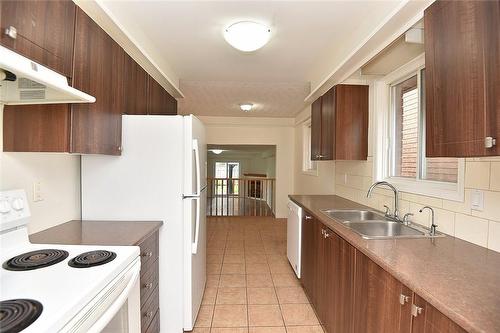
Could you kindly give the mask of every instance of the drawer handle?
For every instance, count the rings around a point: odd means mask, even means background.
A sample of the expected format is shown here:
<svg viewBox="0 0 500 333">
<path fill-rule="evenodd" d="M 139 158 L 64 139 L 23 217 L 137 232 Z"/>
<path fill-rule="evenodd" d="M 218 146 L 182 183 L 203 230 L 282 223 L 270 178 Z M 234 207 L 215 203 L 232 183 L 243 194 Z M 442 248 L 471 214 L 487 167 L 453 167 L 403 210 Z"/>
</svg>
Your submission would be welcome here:
<svg viewBox="0 0 500 333">
<path fill-rule="evenodd" d="M 5 29 L 5 35 L 13 39 L 16 39 L 17 37 L 17 30 L 14 26 L 10 26 Z"/>
<path fill-rule="evenodd" d="M 150 252 L 146 252 L 141 255 L 143 257 L 151 257 L 153 254 L 151 251 Z"/>
<path fill-rule="evenodd" d="M 153 285 L 153 283 L 146 283 L 145 285 L 144 283 L 144 288 L 149 289 L 151 289 Z"/>
<path fill-rule="evenodd" d="M 153 315 L 153 311 L 150 311 L 144 314 L 144 316 L 148 318 L 151 318 Z"/>
<path fill-rule="evenodd" d="M 399 301 L 401 305 L 403 305 L 408 302 L 409 302 L 410 297 L 403 294 L 400 294 L 400 296 Z"/>
</svg>

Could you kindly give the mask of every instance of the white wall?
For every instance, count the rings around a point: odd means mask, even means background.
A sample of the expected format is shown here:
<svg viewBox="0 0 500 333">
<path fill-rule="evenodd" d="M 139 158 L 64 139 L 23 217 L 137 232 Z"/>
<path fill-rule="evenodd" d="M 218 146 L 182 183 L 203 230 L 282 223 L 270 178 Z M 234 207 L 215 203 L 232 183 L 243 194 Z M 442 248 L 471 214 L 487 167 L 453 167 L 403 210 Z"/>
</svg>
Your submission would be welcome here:
<svg viewBox="0 0 500 333">
<path fill-rule="evenodd" d="M 321 161 L 317 162 L 317 175 L 306 174 L 302 171 L 303 145 L 303 138 L 302 131 L 303 123 L 311 117 L 311 107 L 307 106 L 295 119 L 296 124 L 294 129 L 295 133 L 295 156 L 294 161 L 295 165 L 294 180 L 294 194 L 335 194 L 335 161 Z"/>
<path fill-rule="evenodd" d="M 230 117 L 198 117 L 205 123 L 207 132 L 207 144 L 222 144 L 276 145 L 276 217 L 281 218 L 287 217 L 287 206 L 288 194 L 293 193 L 294 169 L 294 118 L 252 118 Z"/>
<path fill-rule="evenodd" d="M 80 156 L 65 154 L 31 153 L 0 153 L 0 190 L 19 189 L 26 189 L 32 217 L 28 229 L 30 234 L 67 221 L 80 218 Z M 43 201 L 33 202 L 33 185 L 34 181 L 41 181 Z M 3 108 L 0 103 L 0 137 L 3 137 Z M 0 152 L 3 151 L 3 145 L 0 138 Z"/>
</svg>

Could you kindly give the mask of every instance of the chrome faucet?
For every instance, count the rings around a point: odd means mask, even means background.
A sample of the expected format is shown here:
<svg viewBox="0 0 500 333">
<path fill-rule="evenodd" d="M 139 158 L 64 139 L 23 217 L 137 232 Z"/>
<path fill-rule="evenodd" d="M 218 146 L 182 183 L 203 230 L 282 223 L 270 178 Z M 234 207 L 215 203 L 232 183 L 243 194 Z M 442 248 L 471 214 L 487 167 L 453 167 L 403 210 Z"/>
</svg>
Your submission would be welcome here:
<svg viewBox="0 0 500 333">
<path fill-rule="evenodd" d="M 431 236 L 435 236 L 436 234 L 436 230 L 437 226 L 434 221 L 434 212 L 433 208 L 428 206 L 425 206 L 418 211 L 421 213 L 422 213 L 424 209 L 427 209 L 431 211 L 431 219 L 430 234 Z"/>
<path fill-rule="evenodd" d="M 372 192 L 376 187 L 384 185 L 390 188 L 394 193 L 394 212 L 392 216 L 388 213 L 388 207 L 386 207 L 387 211 L 386 212 L 386 217 L 388 217 L 396 221 L 400 221 L 399 216 L 398 202 L 399 192 L 396 187 L 393 186 L 393 185 L 386 181 L 380 181 L 372 184 L 368 190 L 366 197 L 368 198 L 370 197 Z"/>
</svg>

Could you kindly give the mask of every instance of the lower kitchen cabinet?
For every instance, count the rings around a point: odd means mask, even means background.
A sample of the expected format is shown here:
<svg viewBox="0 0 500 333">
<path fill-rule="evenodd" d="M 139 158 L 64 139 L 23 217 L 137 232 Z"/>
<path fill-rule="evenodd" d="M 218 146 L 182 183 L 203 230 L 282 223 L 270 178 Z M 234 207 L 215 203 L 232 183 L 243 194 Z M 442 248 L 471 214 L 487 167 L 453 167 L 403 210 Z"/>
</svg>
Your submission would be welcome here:
<svg viewBox="0 0 500 333">
<path fill-rule="evenodd" d="M 412 291 L 376 264 L 361 252 L 357 251 L 356 256 L 355 294 L 354 309 L 355 318 L 354 323 L 354 332 L 364 333 L 365 332 L 411 332 L 411 307 Z"/>
<path fill-rule="evenodd" d="M 424 300 L 423 298 L 416 294 L 414 294 L 413 310 L 412 333 L 465 333 L 466 331 Z"/>
<path fill-rule="evenodd" d="M 315 303 L 314 281 L 316 266 L 317 266 L 316 262 L 315 243 L 314 238 L 316 226 L 319 222 L 315 220 L 312 216 L 306 212 L 304 215 L 302 222 L 301 256 L 301 282 L 311 303 Z"/>
</svg>

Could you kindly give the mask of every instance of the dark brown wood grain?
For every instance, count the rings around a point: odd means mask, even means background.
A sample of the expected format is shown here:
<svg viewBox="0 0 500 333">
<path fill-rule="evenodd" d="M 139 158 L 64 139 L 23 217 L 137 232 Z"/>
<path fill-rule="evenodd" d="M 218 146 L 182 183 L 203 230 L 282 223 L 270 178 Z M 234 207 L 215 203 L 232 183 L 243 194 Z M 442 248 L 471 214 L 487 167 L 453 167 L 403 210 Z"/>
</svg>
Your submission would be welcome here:
<svg viewBox="0 0 500 333">
<path fill-rule="evenodd" d="M 322 106 L 321 97 L 312 103 L 311 110 L 311 160 L 321 160 L 320 156 L 322 151 L 321 142 L 322 132 L 322 115 L 321 108 Z"/>
<path fill-rule="evenodd" d="M 7 152 L 69 152 L 70 118 L 70 109 L 68 104 L 46 104 L 44 105 L 30 105 L 4 106 L 3 123 L 3 150 Z"/>
<path fill-rule="evenodd" d="M 335 145 L 335 159 L 340 160 L 366 160 L 368 152 L 368 101 L 369 87 L 365 85 L 337 85 L 335 88 L 335 130 L 333 134 Z"/>
<path fill-rule="evenodd" d="M 177 103 L 176 99 L 171 96 L 164 88 L 151 77 L 149 77 L 148 86 L 148 92 L 149 96 L 148 105 L 148 114 L 153 115 L 177 115 Z"/>
<path fill-rule="evenodd" d="M 125 78 L 123 82 L 125 91 L 124 96 L 124 114 L 133 115 L 146 115 L 148 111 L 148 80 L 150 80 L 149 76 L 146 71 L 129 56 L 130 55 L 125 54 L 125 60 L 124 64 Z"/>
<path fill-rule="evenodd" d="M 312 219 L 312 215 L 305 211 L 302 221 L 301 255 L 301 282 L 311 303 L 314 303 L 315 299 L 314 287 L 315 263 L 316 258 L 315 253 L 314 233 L 316 229 L 315 226 L 316 222 Z M 310 217 L 311 219 L 305 218 Z"/>
<path fill-rule="evenodd" d="M 484 137 L 498 135 L 495 129 L 488 131 L 489 127 L 495 128 L 498 124 L 497 116 L 500 104 L 499 85 L 500 68 L 499 63 L 499 33 L 500 27 L 498 1 L 437 1 L 426 9 L 424 16 L 425 24 L 426 100 L 426 153 L 428 157 L 463 157 L 493 155 L 497 154 L 497 149 L 484 149 Z"/>
<path fill-rule="evenodd" d="M 335 100 L 335 89 L 333 88 L 326 93 L 322 96 L 321 101 L 321 156 L 322 154 L 321 160 L 333 160 L 335 157 L 335 146 L 334 133 L 336 129 Z"/>
<path fill-rule="evenodd" d="M 413 318 L 412 325 L 412 333 L 463 333 L 468 332 L 462 328 L 448 318 L 418 295 L 416 293 L 414 299 L 414 304 L 422 309 L 422 313 Z"/>
<path fill-rule="evenodd" d="M 0 44 L 17 52 L 66 76 L 71 76 L 74 31 L 75 5 L 71 0 L 27 1 L 1 0 L 0 5 L 0 21 L 1 25 Z M 13 39 L 5 34 L 5 29 L 10 26 L 17 28 L 17 38 Z"/>
<path fill-rule="evenodd" d="M 72 104 L 72 123 L 71 152 L 77 153 L 119 155 L 121 151 L 121 116 L 124 109 L 124 63 L 125 53 L 121 47 L 89 17 L 81 10 L 77 8 L 75 35 L 74 67 L 73 72 L 73 86 L 92 95 L 96 98 L 96 102 L 87 104 Z"/>
<path fill-rule="evenodd" d="M 354 300 L 354 333 L 385 332 L 410 332 L 410 327 L 407 321 L 411 312 L 411 300 L 404 305 L 399 304 L 400 295 L 404 292 L 408 292 L 407 287 L 403 288 L 403 284 L 396 279 L 360 252 L 356 251 L 355 295 Z M 405 295 L 411 298 L 411 295 Z"/>
</svg>

